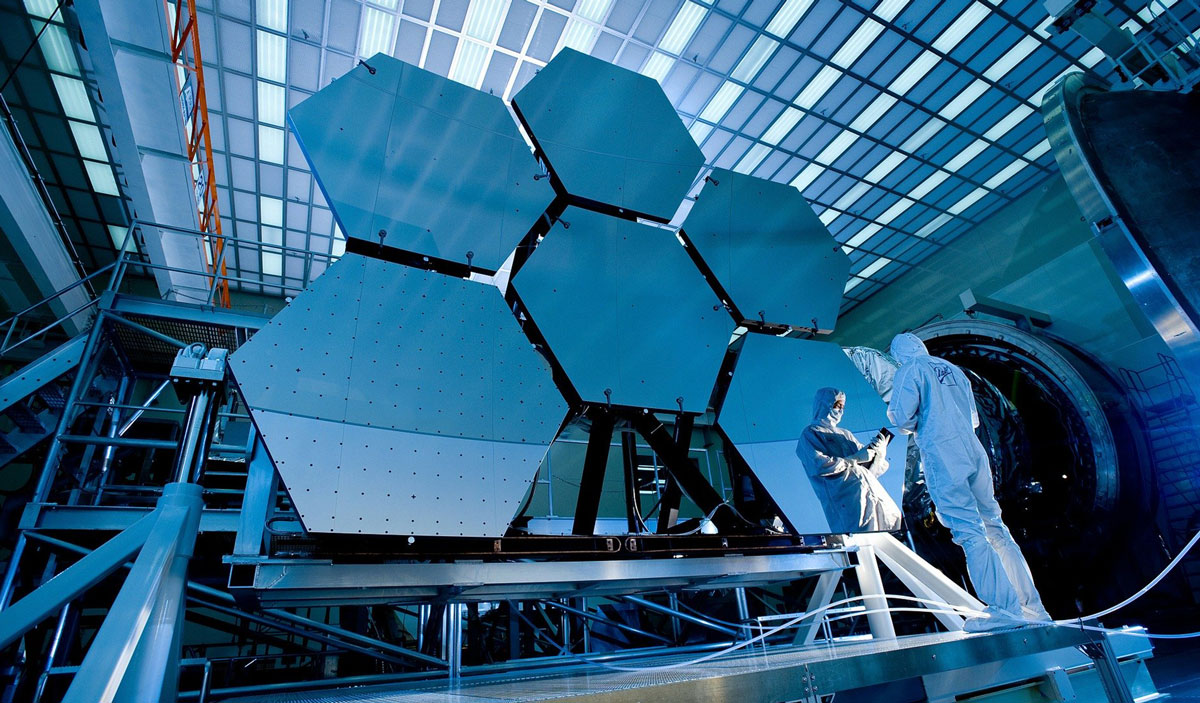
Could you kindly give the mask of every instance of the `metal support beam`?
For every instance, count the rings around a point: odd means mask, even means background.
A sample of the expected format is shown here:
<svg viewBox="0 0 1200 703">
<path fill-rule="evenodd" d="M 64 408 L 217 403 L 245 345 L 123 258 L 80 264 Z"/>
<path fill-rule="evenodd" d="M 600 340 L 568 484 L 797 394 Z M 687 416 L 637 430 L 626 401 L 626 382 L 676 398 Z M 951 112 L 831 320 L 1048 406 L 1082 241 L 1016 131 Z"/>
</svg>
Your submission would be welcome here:
<svg viewBox="0 0 1200 703">
<path fill-rule="evenodd" d="M 1113 650 L 1109 639 L 1105 633 L 1091 632 L 1092 641 L 1079 646 L 1080 650 L 1093 661 L 1107 698 L 1110 703 L 1135 703 L 1128 685 L 1121 673 L 1117 657 Z"/>
<path fill-rule="evenodd" d="M 864 597 L 863 602 L 868 611 L 867 617 L 873 639 L 895 640 L 896 635 L 890 615 L 887 611 L 888 605 L 873 545 L 859 544 L 858 563 L 855 567 L 861 593 Z"/>
<path fill-rule="evenodd" d="M 721 532 L 733 532 L 739 525 L 735 515 L 729 510 L 722 511 L 717 509 L 724 501 L 700 471 L 692 465 L 685 449 L 677 447 L 673 437 L 653 414 L 633 412 L 629 418 L 633 426 L 658 456 L 672 477 L 677 481 L 681 491 L 697 505 L 705 515 L 712 514 L 711 519 Z"/>
<path fill-rule="evenodd" d="M 842 576 L 841 572 L 831 571 L 822 574 L 818 577 L 813 593 L 810 597 L 805 608 L 806 614 L 825 608 L 830 603 Z M 793 644 L 802 645 L 809 645 L 813 643 L 822 623 L 826 618 L 823 616 L 809 618 L 801 622 L 797 629 Z"/>
<path fill-rule="evenodd" d="M 166 649 L 175 641 L 174 625 L 166 626 L 172 608 L 177 609 L 182 594 L 170 592 L 172 586 L 182 587 L 182 580 L 174 578 L 178 571 L 177 561 L 182 561 L 184 571 L 192 553 L 202 503 L 200 486 L 175 483 L 167 486 L 160 501 L 152 530 L 120 592 L 110 609 L 62 703 L 107 703 L 117 700 L 119 690 L 123 700 L 155 700 L 174 690 L 177 668 L 169 674 L 129 667 L 142 645 L 143 636 L 151 638 L 146 646 Z M 138 656 L 138 664 L 148 663 L 146 656 Z"/>
<path fill-rule="evenodd" d="M 261 440 L 256 438 L 252 455 L 247 466 L 247 477 L 232 557 L 259 556 L 262 550 L 265 525 L 275 497 L 275 469 Z"/>
<path fill-rule="evenodd" d="M 614 418 L 609 410 L 593 406 L 589 411 L 591 425 L 574 518 L 572 533 L 578 535 L 590 535 L 594 533 L 603 483 L 614 427 Z"/>
<path fill-rule="evenodd" d="M 666 645 L 673 644 L 668 638 L 619 622 L 615 621 L 593 612 L 577 609 L 554 600 L 543 600 L 542 605 L 556 608 L 588 620 L 605 624 L 626 633 L 656 641 Z"/>
<path fill-rule="evenodd" d="M 739 637 L 739 631 L 735 629 L 719 624 L 698 616 L 685 613 L 637 596 L 625 596 L 621 599 L 643 608 L 709 629 L 734 638 Z M 735 589 L 740 590 L 744 593 L 744 589 Z"/>
<path fill-rule="evenodd" d="M 636 440 L 634 433 L 627 431 L 621 431 L 621 447 L 623 474 L 624 500 L 626 512 L 628 534 L 637 534 L 642 532 L 637 474 L 638 466 Z"/>
<path fill-rule="evenodd" d="M 2 612 L 0 616 L 0 648 L 6 647 L 29 630 L 58 611 L 69 602 L 119 568 L 142 548 L 155 526 L 158 516 L 151 513 L 111 539 Z"/>
<path fill-rule="evenodd" d="M 672 473 L 668 472 L 665 486 L 660 499 L 659 514 L 656 532 L 664 534 L 677 524 L 682 495 L 678 482 Z M 677 449 L 682 451 L 686 455 L 689 449 L 694 426 L 694 417 L 682 414 L 677 417 L 674 432 L 674 441 Z"/>
</svg>

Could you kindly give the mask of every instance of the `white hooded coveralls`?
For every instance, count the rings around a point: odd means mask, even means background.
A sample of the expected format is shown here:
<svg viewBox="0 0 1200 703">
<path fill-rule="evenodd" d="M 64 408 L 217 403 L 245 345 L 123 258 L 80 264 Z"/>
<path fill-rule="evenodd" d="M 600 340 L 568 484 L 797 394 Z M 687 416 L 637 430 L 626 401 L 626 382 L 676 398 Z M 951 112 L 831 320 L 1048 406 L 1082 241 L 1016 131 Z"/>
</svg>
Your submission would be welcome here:
<svg viewBox="0 0 1200 703">
<path fill-rule="evenodd" d="M 940 522 L 951 532 L 954 541 L 964 549 L 969 576 L 981 601 L 1019 617 L 1023 606 L 1037 616 L 1045 612 L 1025 559 L 1002 520 L 1000 507 L 995 499 L 989 460 L 973 429 L 980 423 L 970 382 L 957 366 L 929 354 L 923 342 L 911 333 L 896 335 L 889 352 L 901 365 L 894 378 L 888 417 L 901 431 L 914 434 L 923 459 L 925 479 Z"/>
<path fill-rule="evenodd" d="M 863 446 L 851 432 L 837 426 L 842 412 L 833 410 L 836 399 L 845 400 L 845 393 L 833 388 L 818 389 L 814 399 L 813 422 L 803 430 L 795 451 L 804 466 L 814 491 L 822 505 L 832 533 L 844 533 L 870 531 L 892 531 L 900 529 L 901 511 L 876 478 L 887 470 L 888 464 L 884 455 L 877 456 L 865 465 L 848 458 L 861 451 Z"/>
</svg>

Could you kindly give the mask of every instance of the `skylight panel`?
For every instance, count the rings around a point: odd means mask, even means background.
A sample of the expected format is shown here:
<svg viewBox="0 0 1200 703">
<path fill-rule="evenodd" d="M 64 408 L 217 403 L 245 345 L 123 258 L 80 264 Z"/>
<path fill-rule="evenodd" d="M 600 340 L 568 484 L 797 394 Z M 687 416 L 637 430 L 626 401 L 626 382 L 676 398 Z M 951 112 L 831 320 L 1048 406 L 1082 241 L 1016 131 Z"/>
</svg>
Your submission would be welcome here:
<svg viewBox="0 0 1200 703">
<path fill-rule="evenodd" d="M 787 38 L 812 4 L 812 0 L 786 0 L 778 10 L 765 28 L 766 32 L 782 38 Z"/>
<path fill-rule="evenodd" d="M 284 83 L 286 79 L 286 59 L 287 41 L 285 37 L 262 30 L 256 30 L 256 55 L 258 76 L 262 78 L 280 83 Z"/>
<path fill-rule="evenodd" d="M 1105 53 L 1099 47 L 1094 47 L 1079 59 L 1080 63 L 1089 68 L 1095 67 L 1099 62 L 1105 58 Z"/>
<path fill-rule="evenodd" d="M 877 217 L 876 220 L 879 224 L 884 225 L 890 224 L 894 219 L 902 214 L 915 205 L 915 201 L 905 197 L 901 197 L 898 201 Z"/>
<path fill-rule="evenodd" d="M 58 74 L 51 74 L 55 89 L 67 117 L 69 118 L 93 122 L 95 118 L 88 93 L 85 85 L 81 80 Z"/>
<path fill-rule="evenodd" d="M 591 49 L 597 35 L 598 31 L 593 25 L 571 18 L 567 23 L 561 35 L 558 49 L 571 48 L 586 53 Z"/>
<path fill-rule="evenodd" d="M 29 14 L 35 17 L 43 19 L 48 19 L 55 13 L 58 8 L 59 3 L 55 0 L 25 0 L 24 4 Z M 57 16 L 60 20 L 61 15 Z"/>
<path fill-rule="evenodd" d="M 119 252 L 123 251 L 130 252 L 136 250 L 136 244 L 133 236 L 130 235 L 130 227 L 126 226 L 109 224 L 107 227 L 111 241 L 115 250 Z"/>
<path fill-rule="evenodd" d="M 258 118 L 260 122 L 278 126 L 284 126 L 285 106 L 285 90 L 282 86 L 257 80 Z"/>
<path fill-rule="evenodd" d="M 1044 139 L 1026 152 L 1022 157 L 1030 161 L 1035 161 L 1050 150 L 1050 146 L 1048 140 Z"/>
<path fill-rule="evenodd" d="M 824 168 L 819 164 L 815 163 L 811 163 L 794 178 L 789 184 L 802 191 L 808 187 L 818 177 L 824 172 Z"/>
<path fill-rule="evenodd" d="M 901 163 L 907 158 L 903 153 L 899 152 L 893 151 L 871 170 L 864 178 L 868 181 L 878 183 L 893 171 Z"/>
<path fill-rule="evenodd" d="M 476 0 L 470 4 L 464 25 L 463 32 L 466 36 L 479 40 L 485 43 L 491 43 L 495 38 L 502 19 L 509 4 L 509 0 Z"/>
<path fill-rule="evenodd" d="M 936 171 L 915 187 L 908 195 L 910 198 L 919 200 L 936 188 L 949 178 L 949 173 L 942 171 Z"/>
<path fill-rule="evenodd" d="M 684 3 L 671 23 L 658 45 L 658 49 L 677 55 L 681 54 L 694 35 L 708 11 L 705 7 L 690 1 Z"/>
<path fill-rule="evenodd" d="M 346 238 L 339 225 L 334 224 L 333 240 L 331 246 L 331 256 L 339 258 L 344 255 L 346 247 Z"/>
<path fill-rule="evenodd" d="M 899 95 L 903 96 L 937 65 L 940 59 L 937 55 L 929 51 L 925 51 L 911 62 L 908 67 L 897 76 L 888 87 L 889 90 Z"/>
<path fill-rule="evenodd" d="M 1022 160 L 1017 160 L 1010 164 L 983 183 L 983 187 L 993 191 L 1008 180 L 1017 173 L 1030 165 Z"/>
<path fill-rule="evenodd" d="M 869 18 L 862 22 L 852 35 L 846 40 L 830 60 L 835 65 L 848 69 L 864 53 L 883 30 L 883 25 Z"/>
<path fill-rule="evenodd" d="M 704 122 L 696 121 L 688 130 L 696 144 L 702 144 L 711 132 L 713 130 L 713 126 Z"/>
<path fill-rule="evenodd" d="M 943 166 L 947 171 L 956 172 L 985 150 L 989 146 L 989 142 L 981 139 L 977 139 L 961 151 Z"/>
<path fill-rule="evenodd" d="M 867 131 L 893 106 L 897 103 L 898 99 L 885 93 L 881 93 L 849 125 L 849 128 L 861 132 Z"/>
<path fill-rule="evenodd" d="M 261 124 L 258 127 L 258 137 L 259 159 L 265 161 L 278 164 L 283 164 L 283 156 L 284 132 L 280 129 Z"/>
<path fill-rule="evenodd" d="M 990 14 L 991 10 L 981 2 L 974 2 L 950 25 L 946 28 L 932 44 L 934 49 L 944 54 L 951 52 L 964 39 Z"/>
<path fill-rule="evenodd" d="M 816 156 L 814 160 L 826 165 L 830 164 L 844 153 L 858 138 L 855 133 L 844 131 L 835 138 Z"/>
<path fill-rule="evenodd" d="M 842 74 L 838 69 L 830 66 L 824 66 L 809 82 L 793 102 L 798 107 L 805 110 L 810 109 L 823 97 Z"/>
<path fill-rule="evenodd" d="M 659 52 L 652 52 L 650 56 L 640 71 L 644 75 L 650 77 L 661 83 L 669 73 L 675 62 L 675 60 L 667 55 Z"/>
<path fill-rule="evenodd" d="M 120 195 L 111 166 L 107 163 L 99 163 L 94 161 L 84 160 L 84 165 L 90 182 L 94 191 L 98 193 L 114 196 Z"/>
<path fill-rule="evenodd" d="M 910 0 L 883 0 L 874 8 L 873 13 L 882 19 L 886 22 L 890 22 L 897 16 L 910 4 Z"/>
<path fill-rule="evenodd" d="M 828 209 L 819 214 L 819 220 L 827 227 L 843 213 L 833 209 Z"/>
<path fill-rule="evenodd" d="M 267 196 L 260 196 L 259 201 L 259 216 L 260 224 L 275 227 L 283 227 L 283 203 L 281 199 Z"/>
<path fill-rule="evenodd" d="M 955 118 L 968 107 L 990 87 L 987 82 L 976 79 L 959 93 L 937 113 L 943 118 L 949 121 Z"/>
<path fill-rule="evenodd" d="M 977 188 L 970 193 L 948 208 L 948 212 L 953 215 L 959 215 L 980 200 L 990 192 L 987 188 Z"/>
<path fill-rule="evenodd" d="M 395 15 L 369 6 L 364 6 L 363 19 L 358 48 L 358 55 L 363 58 L 368 58 L 379 52 L 390 52 L 395 19 Z"/>
<path fill-rule="evenodd" d="M 779 42 L 765 35 L 759 35 L 758 37 L 735 67 L 731 73 L 733 79 L 745 82 L 749 82 L 756 76 L 778 47 Z"/>
<path fill-rule="evenodd" d="M 262 253 L 262 273 L 265 275 L 282 276 L 283 254 L 277 249 L 263 247 Z M 265 227 L 260 227 L 260 238 L 263 244 L 274 245 L 282 245 L 282 230 L 276 227 Z"/>
<path fill-rule="evenodd" d="M 743 86 L 737 84 L 730 81 L 725 81 L 700 114 L 698 118 L 715 124 L 721 120 L 744 90 Z"/>
<path fill-rule="evenodd" d="M 859 277 L 852 275 L 846 284 L 844 288 L 844 295 L 848 293 L 853 289 L 865 281 Z"/>
<path fill-rule="evenodd" d="M 789 105 L 775 120 L 763 135 L 761 140 L 773 146 L 777 145 L 795 126 L 804 114 L 801 110 Z"/>
<path fill-rule="evenodd" d="M 477 87 L 481 81 L 489 54 L 489 49 L 484 45 L 474 41 L 463 39 L 458 45 L 455 58 L 449 74 L 450 79 L 471 87 Z"/>
<path fill-rule="evenodd" d="M 48 68 L 53 71 L 73 76 L 79 76 L 80 72 L 73 49 L 65 29 L 57 24 L 48 24 L 38 41 Z"/>
<path fill-rule="evenodd" d="M 579 0 L 576 4 L 573 10 L 574 15 L 595 23 L 601 22 L 607 13 L 612 3 L 612 0 Z"/>
<path fill-rule="evenodd" d="M 951 215 L 943 213 L 927 224 L 914 234 L 920 238 L 925 238 L 953 219 Z"/>
<path fill-rule="evenodd" d="M 857 274 L 859 277 L 867 278 L 874 275 L 893 262 L 893 260 L 885 257 L 880 257 Z"/>
<path fill-rule="evenodd" d="M 1041 42 L 1035 37 L 1026 35 L 1023 39 L 992 64 L 983 74 L 984 78 L 994 82 L 998 82 L 1040 46 Z"/>
<path fill-rule="evenodd" d="M 983 135 L 984 138 L 993 141 L 997 140 L 1009 132 L 1021 122 L 1034 112 L 1034 109 L 1025 104 L 1021 104 L 998 122 Z"/>
<path fill-rule="evenodd" d="M 80 154 L 83 158 L 99 161 L 108 161 L 108 155 L 103 138 L 97 126 L 92 124 L 69 120 L 69 124 L 74 141 Z"/>
<path fill-rule="evenodd" d="M 754 171 L 771 151 L 770 147 L 764 144 L 756 143 L 745 154 L 734 167 L 734 171 L 748 175 Z"/>
<path fill-rule="evenodd" d="M 869 223 L 862 229 L 845 242 L 844 247 L 849 247 L 856 248 L 860 246 L 872 237 L 876 233 L 882 229 L 881 225 L 874 223 Z"/>
<path fill-rule="evenodd" d="M 287 23 L 287 13 L 288 5 L 287 0 L 256 0 L 256 20 L 259 25 L 285 34 L 288 30 Z"/>
<path fill-rule="evenodd" d="M 859 181 L 830 206 L 838 210 L 846 211 L 858 201 L 862 197 L 871 190 L 871 184 Z"/>
<path fill-rule="evenodd" d="M 910 153 L 914 153 L 947 124 L 936 118 L 932 118 L 901 144 L 900 149 Z"/>
</svg>

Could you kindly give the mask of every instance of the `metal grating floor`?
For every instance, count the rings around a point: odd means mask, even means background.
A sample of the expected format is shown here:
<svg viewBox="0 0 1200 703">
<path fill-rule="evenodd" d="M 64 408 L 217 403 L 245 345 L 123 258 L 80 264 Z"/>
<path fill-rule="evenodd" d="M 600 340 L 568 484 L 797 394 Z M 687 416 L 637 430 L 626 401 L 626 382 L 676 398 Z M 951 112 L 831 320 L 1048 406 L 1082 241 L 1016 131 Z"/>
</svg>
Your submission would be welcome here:
<svg viewBox="0 0 1200 703">
<path fill-rule="evenodd" d="M 943 633 L 907 636 L 891 641 L 870 641 L 803 647 L 779 647 L 766 652 L 752 648 L 697 664 L 686 664 L 700 655 L 664 655 L 621 665 L 645 668 L 637 673 L 581 666 L 538 673 L 530 672 L 464 679 L 456 686 L 444 682 L 417 684 L 395 684 L 313 692 L 277 694 L 232 699 L 240 703 L 506 703 L 514 701 L 549 701 L 584 698 L 604 699 L 609 701 L 730 699 L 748 700 L 779 695 L 776 699 L 801 698 L 808 694 L 803 682 L 810 681 L 823 693 L 827 693 L 1023 656 L 1028 654 L 1075 647 L 1089 638 L 1082 632 L 1067 628 L 1029 627 L 987 634 Z M 686 665 L 673 669 L 655 669 L 681 663 Z"/>
</svg>

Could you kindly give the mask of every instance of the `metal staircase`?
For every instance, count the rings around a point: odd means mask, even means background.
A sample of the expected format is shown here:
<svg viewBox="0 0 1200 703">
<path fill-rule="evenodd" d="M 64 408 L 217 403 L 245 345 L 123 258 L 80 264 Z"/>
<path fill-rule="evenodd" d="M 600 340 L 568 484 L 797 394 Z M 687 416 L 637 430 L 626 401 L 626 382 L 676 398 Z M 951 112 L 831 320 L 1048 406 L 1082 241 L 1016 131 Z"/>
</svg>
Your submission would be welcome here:
<svg viewBox="0 0 1200 703">
<path fill-rule="evenodd" d="M 0 417 L 4 418 L 0 440 L 0 469 L 47 439 L 53 432 L 66 404 L 66 398 L 62 384 L 78 367 L 83 355 L 87 335 L 80 335 L 70 339 L 25 365 L 0 382 Z"/>
<path fill-rule="evenodd" d="M 1150 442 L 1151 455 L 1157 474 L 1162 507 L 1172 551 L 1178 550 L 1200 527 L 1200 449 L 1195 443 L 1195 428 L 1200 425 L 1200 403 L 1175 358 L 1159 353 L 1159 364 L 1138 371 L 1121 369 L 1122 380 L 1138 399 L 1142 409 Z M 1200 598 L 1200 559 L 1193 557 L 1184 561 L 1180 567 L 1193 593 Z"/>
</svg>

